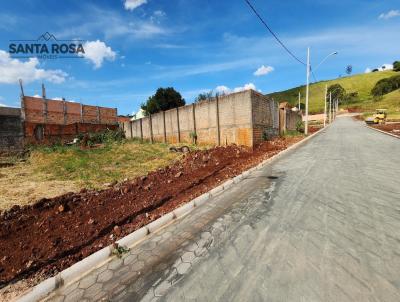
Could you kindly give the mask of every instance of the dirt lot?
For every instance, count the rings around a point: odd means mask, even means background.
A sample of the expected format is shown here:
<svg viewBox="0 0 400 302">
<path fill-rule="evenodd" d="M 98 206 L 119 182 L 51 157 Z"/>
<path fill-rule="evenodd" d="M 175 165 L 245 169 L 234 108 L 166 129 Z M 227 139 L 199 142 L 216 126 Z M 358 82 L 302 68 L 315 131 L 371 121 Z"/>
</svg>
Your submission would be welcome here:
<svg viewBox="0 0 400 302">
<path fill-rule="evenodd" d="M 77 192 L 83 188 L 104 189 L 107 183 L 118 182 L 122 181 L 126 178 L 133 178 L 166 165 L 179 158 L 180 154 L 169 152 L 167 144 L 159 144 L 141 143 L 137 141 L 124 141 L 124 142 L 104 145 L 91 149 L 82 149 L 78 147 L 65 147 L 61 146 L 34 148 L 26 162 L 21 162 L 15 157 L 7 160 L 15 165 L 0 167 L 0 210 L 6 210 L 15 204 L 22 205 L 30 204 L 42 198 L 52 198 L 70 192 Z"/>
<path fill-rule="evenodd" d="M 390 123 L 392 124 L 378 125 L 374 125 L 372 126 L 378 129 L 383 131 L 388 132 L 395 135 L 400 136 L 400 123 Z"/>
<path fill-rule="evenodd" d="M 0 221 L 0 286 L 3 287 L 24 278 L 31 285 L 68 267 L 87 256 L 154 220 L 177 207 L 209 190 L 217 185 L 281 151 L 302 138 L 298 136 L 275 139 L 265 143 L 253 150 L 237 146 L 219 147 L 208 150 L 196 151 L 187 154 L 180 160 L 171 165 L 130 181 L 123 182 L 111 188 L 98 191 L 85 189 L 77 193 L 70 193 L 51 199 L 43 199 L 34 204 L 23 207 L 15 206 L 1 214 Z M 10 292 L 2 290 L 3 297 Z"/>
</svg>

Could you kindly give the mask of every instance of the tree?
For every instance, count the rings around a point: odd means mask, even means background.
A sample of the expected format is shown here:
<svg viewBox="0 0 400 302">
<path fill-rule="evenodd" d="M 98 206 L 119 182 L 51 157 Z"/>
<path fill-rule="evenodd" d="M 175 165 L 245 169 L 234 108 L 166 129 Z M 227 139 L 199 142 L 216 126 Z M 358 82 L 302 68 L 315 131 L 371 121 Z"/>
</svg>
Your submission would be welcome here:
<svg viewBox="0 0 400 302">
<path fill-rule="evenodd" d="M 382 79 L 377 82 L 374 87 L 371 91 L 371 93 L 375 98 L 379 98 L 386 94 L 387 94 L 400 88 L 400 75 L 396 75 L 391 77 Z"/>
<path fill-rule="evenodd" d="M 349 75 L 352 73 L 353 69 L 352 65 L 348 65 L 346 68 L 346 73 Z"/>
<path fill-rule="evenodd" d="M 380 70 L 376 68 L 371 71 L 373 72 L 378 72 Z"/>
<path fill-rule="evenodd" d="M 394 71 L 399 72 L 400 70 L 400 61 L 395 61 L 393 64 L 393 69 Z"/>
<path fill-rule="evenodd" d="M 212 91 L 208 91 L 210 92 L 201 93 L 195 98 L 195 102 L 197 103 L 205 100 L 210 99 L 213 97 L 213 93 Z"/>
<path fill-rule="evenodd" d="M 332 100 L 334 100 L 339 99 L 337 100 L 342 101 L 346 99 L 346 94 L 347 96 L 346 90 L 339 84 L 334 84 L 328 87 L 328 98 L 331 92 L 332 94 Z"/>
<path fill-rule="evenodd" d="M 162 111 L 164 111 L 175 108 L 185 105 L 185 101 L 182 97 L 181 94 L 171 87 L 166 88 L 158 88 L 154 96 L 149 97 L 146 103 L 142 104 L 141 108 L 143 109 L 146 115 L 153 114 Z"/>
</svg>

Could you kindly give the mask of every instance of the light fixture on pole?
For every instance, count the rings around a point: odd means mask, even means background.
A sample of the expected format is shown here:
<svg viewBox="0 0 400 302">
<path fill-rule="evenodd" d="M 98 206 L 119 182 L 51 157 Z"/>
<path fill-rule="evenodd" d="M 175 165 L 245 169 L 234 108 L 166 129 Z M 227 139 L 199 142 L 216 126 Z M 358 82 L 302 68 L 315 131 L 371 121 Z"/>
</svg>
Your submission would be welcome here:
<svg viewBox="0 0 400 302">
<path fill-rule="evenodd" d="M 309 79 L 311 70 L 310 65 L 310 49 L 308 46 L 307 55 L 307 74 L 306 91 L 305 118 L 305 133 L 307 136 L 308 132 L 308 115 L 309 95 Z M 331 56 L 339 54 L 337 53 L 339 52 L 335 51 L 324 58 L 317 66 L 313 71 L 315 71 Z M 331 103 L 330 104 L 330 108 L 332 108 Z M 330 116 L 330 121 L 331 119 L 331 114 Z"/>
<path fill-rule="evenodd" d="M 306 91 L 306 95 L 305 114 L 305 135 L 308 135 L 308 114 L 309 96 L 309 86 L 310 68 L 310 49 L 308 46 L 307 55 L 307 70 Z"/>
<path fill-rule="evenodd" d="M 327 111 L 327 96 L 328 86 L 326 83 L 325 95 L 324 110 L 324 128 L 326 127 Z"/>
</svg>

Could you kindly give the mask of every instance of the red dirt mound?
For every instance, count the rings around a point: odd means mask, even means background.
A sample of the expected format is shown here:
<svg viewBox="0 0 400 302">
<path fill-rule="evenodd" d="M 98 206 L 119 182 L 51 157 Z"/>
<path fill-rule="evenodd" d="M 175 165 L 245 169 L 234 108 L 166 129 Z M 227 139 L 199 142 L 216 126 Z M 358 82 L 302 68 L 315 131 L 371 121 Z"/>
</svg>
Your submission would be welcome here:
<svg viewBox="0 0 400 302">
<path fill-rule="evenodd" d="M 136 179 L 124 182 L 109 189 L 98 191 L 83 190 L 78 193 L 70 193 L 51 199 L 42 199 L 33 205 L 23 207 L 15 206 L 0 216 L 0 287 L 23 278 L 32 277 L 38 274 L 50 276 L 82 259 L 122 237 L 145 225 L 177 207 L 211 189 L 227 179 L 235 176 L 300 140 L 300 137 L 276 139 L 262 144 L 253 150 L 237 146 L 219 147 L 204 151 L 197 151 L 186 154 L 183 159 L 163 169 L 158 170 Z"/>
<path fill-rule="evenodd" d="M 376 125 L 374 125 L 372 126 L 378 129 L 395 135 L 400 136 L 400 123 L 392 123 L 394 124 Z"/>
</svg>

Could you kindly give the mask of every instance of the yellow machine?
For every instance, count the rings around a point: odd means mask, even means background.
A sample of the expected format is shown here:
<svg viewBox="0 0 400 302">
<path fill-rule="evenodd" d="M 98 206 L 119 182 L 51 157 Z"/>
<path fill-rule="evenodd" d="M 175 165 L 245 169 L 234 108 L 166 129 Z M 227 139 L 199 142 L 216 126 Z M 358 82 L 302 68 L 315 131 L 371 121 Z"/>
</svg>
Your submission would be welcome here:
<svg viewBox="0 0 400 302">
<path fill-rule="evenodd" d="M 376 113 L 371 117 L 369 117 L 365 120 L 367 124 L 384 124 L 386 123 L 387 113 L 387 109 L 376 109 Z"/>
</svg>

